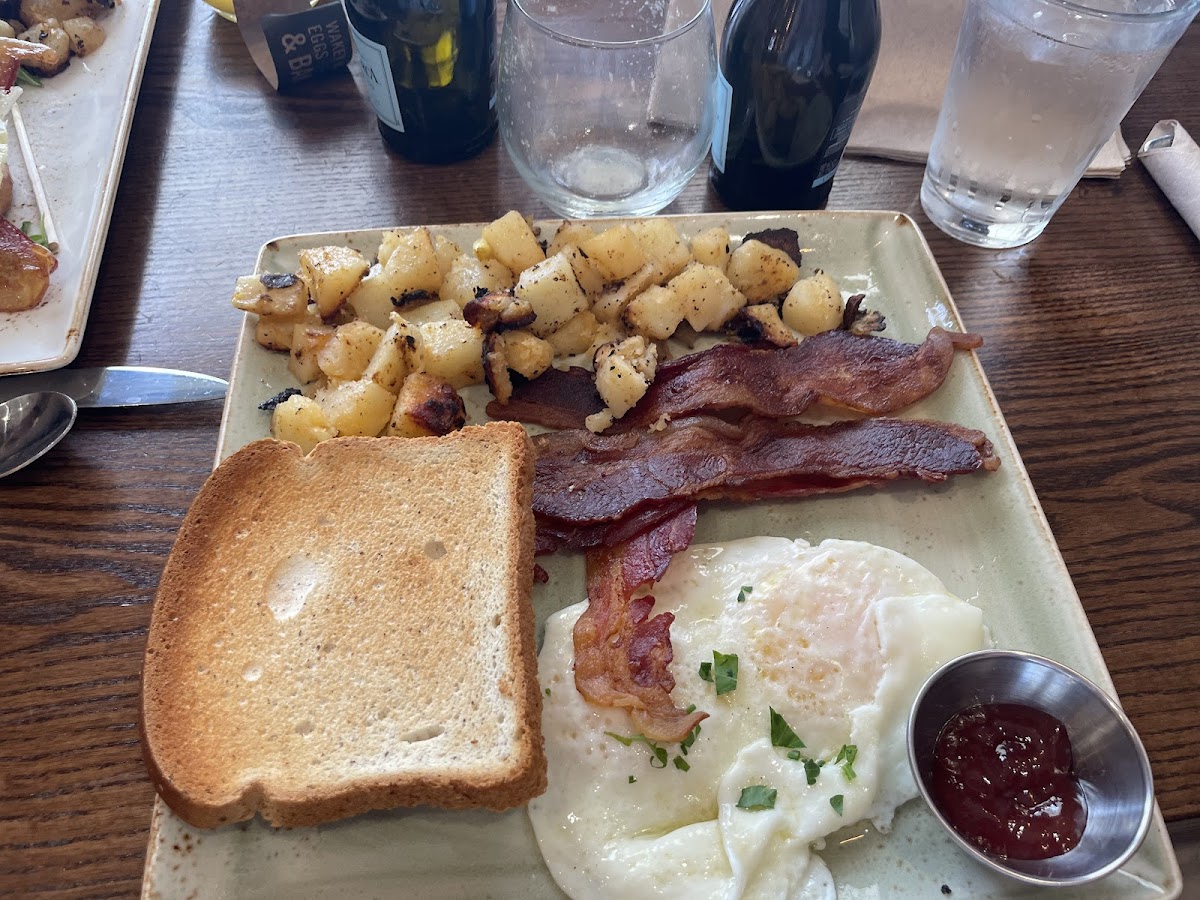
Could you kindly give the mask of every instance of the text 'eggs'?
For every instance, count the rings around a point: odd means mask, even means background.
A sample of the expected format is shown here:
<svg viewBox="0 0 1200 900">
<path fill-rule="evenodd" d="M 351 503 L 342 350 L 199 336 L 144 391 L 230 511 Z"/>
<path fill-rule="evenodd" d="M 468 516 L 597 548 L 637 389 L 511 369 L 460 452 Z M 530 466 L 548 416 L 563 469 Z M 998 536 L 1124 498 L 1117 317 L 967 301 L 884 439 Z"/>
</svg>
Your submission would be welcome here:
<svg viewBox="0 0 1200 900">
<path fill-rule="evenodd" d="M 700 545 L 676 556 L 665 575 L 650 591 L 656 599 L 652 615 L 672 611 L 674 702 L 709 712 L 685 758 L 678 744 L 663 744 L 671 757 L 665 768 L 651 768 L 652 752 L 644 742 L 625 745 L 604 733 L 633 734 L 625 711 L 588 704 L 574 687 L 572 628 L 587 604 L 570 606 L 549 619 L 538 666 L 545 699 L 543 723 L 549 766 L 549 789 L 528 810 L 545 861 L 560 886 L 576 900 L 592 897 L 824 898 L 837 896 L 829 871 L 812 849 L 814 842 L 861 819 L 886 830 L 898 805 L 918 795 L 906 758 L 905 731 L 909 708 L 922 683 L 942 662 L 984 646 L 982 612 L 949 594 L 935 575 L 901 554 L 871 544 L 830 539 L 814 547 L 803 541 L 759 536 L 722 545 Z M 701 663 L 713 663 L 714 652 L 739 656 L 736 690 L 721 696 L 699 674 Z M 797 760 L 771 742 L 771 708 L 783 717 L 804 745 Z M 743 789 L 755 785 L 776 790 L 774 808 L 751 811 L 737 807 Z M 834 760 L 846 744 L 856 748 L 851 777 Z M 803 757 L 826 761 L 810 786 Z"/>
</svg>

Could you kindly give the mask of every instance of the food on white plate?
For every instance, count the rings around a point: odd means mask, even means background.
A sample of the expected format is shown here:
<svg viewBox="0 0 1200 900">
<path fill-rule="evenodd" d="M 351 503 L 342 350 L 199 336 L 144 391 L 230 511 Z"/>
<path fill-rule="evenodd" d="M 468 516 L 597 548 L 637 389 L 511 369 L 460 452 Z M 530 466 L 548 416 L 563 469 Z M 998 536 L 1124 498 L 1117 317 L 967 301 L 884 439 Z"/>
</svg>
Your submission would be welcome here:
<svg viewBox="0 0 1200 900">
<path fill-rule="evenodd" d="M 17 57 L 17 65 L 36 76 L 53 76 L 65 70 L 73 56 L 84 57 L 96 51 L 103 45 L 106 36 L 100 20 L 121 0 L 0 0 L 0 77 L 6 73 L 3 59 L 6 54 Z M 39 48 L 39 53 L 25 48 L 15 48 L 17 43 L 33 44 Z M 11 79 L 3 83 L 11 84 Z"/>
<path fill-rule="evenodd" d="M 779 313 L 786 295 L 801 279 L 799 240 L 785 228 L 751 235 L 735 247 L 726 229 L 713 227 L 688 241 L 668 218 L 649 218 L 601 227 L 565 220 L 546 241 L 520 213 L 512 211 L 485 226 L 467 251 L 425 226 L 385 231 L 373 261 L 355 249 L 331 245 L 301 250 L 297 271 L 239 278 L 232 298 L 235 307 L 257 315 L 256 340 L 267 349 L 290 352 L 289 368 L 310 399 L 362 397 L 375 409 L 382 399 L 374 388 L 345 389 L 340 382 L 364 379 L 360 373 L 319 363 L 351 340 L 360 347 L 365 323 L 382 333 L 400 322 L 408 324 L 405 377 L 423 373 L 441 378 L 456 390 L 485 382 L 501 407 L 523 386 L 568 365 L 582 363 L 592 370 L 599 406 L 586 416 L 588 428 L 601 432 L 622 419 L 652 387 L 666 341 L 683 329 L 688 340 L 705 331 L 726 338 L 732 333 L 758 344 L 789 348 L 803 338 Z M 820 307 L 831 329 L 860 321 L 857 299 L 845 316 L 840 290 L 834 304 Z M 397 401 L 403 383 L 382 384 L 376 379 Z M 365 412 L 355 421 L 381 423 L 382 416 Z M 814 315 L 802 321 L 814 333 Z M 826 314 L 836 306 L 836 321 Z"/>
<path fill-rule="evenodd" d="M 4 218 L 0 216 L 0 312 L 18 312 L 34 308 L 42 302 L 49 287 L 50 275 L 57 267 L 57 260 L 51 251 L 35 242 Z"/>
<path fill-rule="evenodd" d="M 306 457 L 292 444 L 270 439 L 254 442 L 224 461 L 201 489 L 183 522 L 156 595 L 143 669 L 141 730 L 143 751 L 156 790 L 179 816 L 196 827 L 213 827 L 259 815 L 276 826 L 314 825 L 372 810 L 406 806 L 505 809 L 523 805 L 545 787 L 531 592 L 533 567 L 533 526 L 530 502 L 533 459 L 529 438 L 516 423 L 490 423 L 436 438 L 344 438 L 323 442 Z"/>
<path fill-rule="evenodd" d="M 706 710 L 708 715 L 682 744 L 648 741 L 633 728 L 627 711 L 588 704 L 574 687 L 572 632 L 585 604 L 569 607 L 549 618 L 538 673 L 545 694 L 543 724 L 549 767 L 549 788 L 528 807 L 539 847 L 555 880 L 572 897 L 740 896 L 748 898 L 833 897 L 833 880 L 812 844 L 844 827 L 866 819 L 886 830 L 897 806 L 917 795 L 906 760 L 905 731 L 908 710 L 922 682 L 941 662 L 984 646 L 981 611 L 955 597 L 925 568 L 892 550 L 854 541 L 827 540 L 816 546 L 780 538 L 762 537 L 691 548 L 675 557 L 661 580 L 650 589 L 655 617 L 670 613 L 676 701 Z"/>
</svg>

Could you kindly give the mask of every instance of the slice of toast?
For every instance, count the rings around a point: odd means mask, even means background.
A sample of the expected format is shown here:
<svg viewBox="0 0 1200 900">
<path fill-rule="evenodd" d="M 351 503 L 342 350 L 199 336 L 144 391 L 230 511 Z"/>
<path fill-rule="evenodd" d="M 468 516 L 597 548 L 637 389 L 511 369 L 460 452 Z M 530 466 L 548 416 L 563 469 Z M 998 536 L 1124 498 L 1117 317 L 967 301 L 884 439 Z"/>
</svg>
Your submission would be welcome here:
<svg viewBox="0 0 1200 900">
<path fill-rule="evenodd" d="M 313 825 L 371 810 L 414 805 L 503 809 L 521 805 L 546 789 L 531 591 L 533 565 L 532 446 L 522 427 L 511 423 L 492 423 L 437 438 L 344 438 L 324 442 L 305 458 L 294 444 L 265 439 L 248 445 L 221 464 L 200 490 L 179 532 L 156 595 L 144 663 L 141 724 L 144 755 L 157 790 L 175 812 L 194 826 L 212 827 L 261 815 L 275 826 Z"/>
</svg>

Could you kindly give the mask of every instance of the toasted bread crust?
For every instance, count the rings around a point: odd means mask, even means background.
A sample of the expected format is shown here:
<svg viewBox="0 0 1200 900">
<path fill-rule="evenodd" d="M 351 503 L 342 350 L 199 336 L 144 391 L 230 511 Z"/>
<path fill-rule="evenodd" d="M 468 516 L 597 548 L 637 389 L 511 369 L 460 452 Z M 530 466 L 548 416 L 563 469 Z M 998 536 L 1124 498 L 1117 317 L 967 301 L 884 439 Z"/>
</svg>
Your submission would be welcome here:
<svg viewBox="0 0 1200 900">
<path fill-rule="evenodd" d="M 154 784 L 168 805 L 189 824 L 208 828 L 261 815 L 275 826 L 314 825 L 376 809 L 418 805 L 504 809 L 524 804 L 546 788 L 531 590 L 533 568 L 532 445 L 520 425 L 493 422 L 440 438 L 343 438 L 322 443 L 306 458 L 293 443 L 255 441 L 226 460 L 205 483 L 180 529 L 156 595 L 143 670 L 140 723 L 143 753 Z"/>
</svg>

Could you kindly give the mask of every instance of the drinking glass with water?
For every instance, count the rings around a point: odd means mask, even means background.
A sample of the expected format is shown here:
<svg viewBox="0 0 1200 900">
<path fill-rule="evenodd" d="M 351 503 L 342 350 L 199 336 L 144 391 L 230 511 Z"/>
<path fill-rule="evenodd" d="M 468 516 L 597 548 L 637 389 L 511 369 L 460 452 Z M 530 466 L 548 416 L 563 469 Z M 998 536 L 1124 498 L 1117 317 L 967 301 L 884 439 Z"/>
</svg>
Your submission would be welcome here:
<svg viewBox="0 0 1200 900">
<path fill-rule="evenodd" d="M 506 148 L 520 175 L 552 210 L 567 217 L 649 215 L 662 209 L 681 192 L 707 154 L 714 123 L 715 27 L 708 0 L 513 0 L 508 4 L 501 42 L 498 97 L 499 128 Z"/>
<path fill-rule="evenodd" d="M 1198 0 L 968 0 L 921 190 L 922 207 L 935 225 L 959 240 L 989 248 L 1016 247 L 1036 239 L 1115 129 L 1200 8 Z"/>
</svg>

